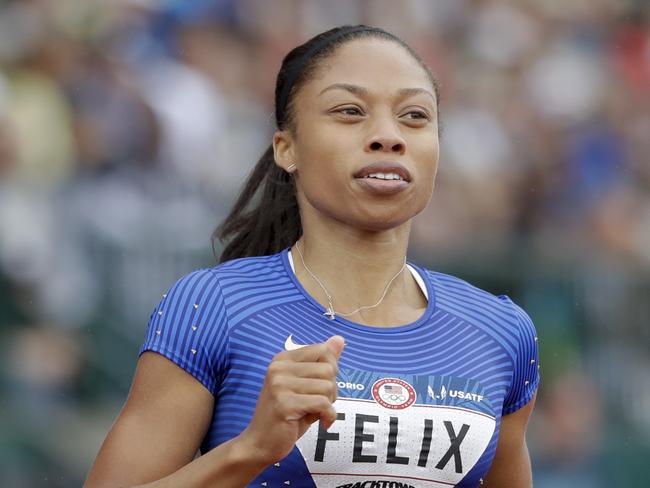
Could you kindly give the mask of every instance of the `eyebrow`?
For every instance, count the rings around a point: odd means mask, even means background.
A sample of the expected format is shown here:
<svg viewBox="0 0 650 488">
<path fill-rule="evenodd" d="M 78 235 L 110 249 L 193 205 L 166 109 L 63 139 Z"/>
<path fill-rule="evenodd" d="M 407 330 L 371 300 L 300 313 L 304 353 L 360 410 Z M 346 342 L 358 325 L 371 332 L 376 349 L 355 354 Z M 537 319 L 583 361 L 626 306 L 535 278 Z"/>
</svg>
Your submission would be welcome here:
<svg viewBox="0 0 650 488">
<path fill-rule="evenodd" d="M 337 89 L 342 89 L 359 96 L 367 96 L 370 92 L 365 88 L 357 85 L 345 83 L 334 83 L 321 90 L 319 96 L 330 90 Z M 398 96 L 403 97 L 401 98 L 422 94 L 428 95 L 435 103 L 435 97 L 430 91 L 422 88 L 403 88 L 398 91 Z"/>
</svg>

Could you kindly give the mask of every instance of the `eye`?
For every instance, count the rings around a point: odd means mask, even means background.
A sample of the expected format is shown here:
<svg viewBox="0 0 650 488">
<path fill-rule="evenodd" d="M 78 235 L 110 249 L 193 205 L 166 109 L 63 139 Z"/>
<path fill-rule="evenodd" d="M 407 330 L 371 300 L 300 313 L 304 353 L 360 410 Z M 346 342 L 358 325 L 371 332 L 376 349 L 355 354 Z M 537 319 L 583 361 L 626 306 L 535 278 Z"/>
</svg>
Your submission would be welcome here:
<svg viewBox="0 0 650 488">
<path fill-rule="evenodd" d="M 350 117 L 358 116 L 362 116 L 363 114 L 362 110 L 358 107 L 354 106 L 347 106 L 345 107 L 341 107 L 333 110 L 334 113 L 342 114 L 342 115 Z"/>
<path fill-rule="evenodd" d="M 404 114 L 404 118 L 405 116 L 408 120 L 419 121 L 429 121 L 430 117 L 428 113 L 422 110 L 413 110 Z"/>
</svg>

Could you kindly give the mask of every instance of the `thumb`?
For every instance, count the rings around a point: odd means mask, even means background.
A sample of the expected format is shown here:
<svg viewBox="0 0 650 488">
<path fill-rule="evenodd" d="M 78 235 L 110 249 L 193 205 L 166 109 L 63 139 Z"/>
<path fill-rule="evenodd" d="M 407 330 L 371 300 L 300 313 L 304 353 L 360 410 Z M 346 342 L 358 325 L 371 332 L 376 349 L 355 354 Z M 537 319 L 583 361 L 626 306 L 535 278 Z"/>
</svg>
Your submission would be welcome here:
<svg viewBox="0 0 650 488">
<path fill-rule="evenodd" d="M 338 335 L 336 335 L 329 338 L 326 342 L 327 347 L 333 352 L 338 360 L 343 350 L 345 345 L 345 341 L 343 337 Z"/>
</svg>

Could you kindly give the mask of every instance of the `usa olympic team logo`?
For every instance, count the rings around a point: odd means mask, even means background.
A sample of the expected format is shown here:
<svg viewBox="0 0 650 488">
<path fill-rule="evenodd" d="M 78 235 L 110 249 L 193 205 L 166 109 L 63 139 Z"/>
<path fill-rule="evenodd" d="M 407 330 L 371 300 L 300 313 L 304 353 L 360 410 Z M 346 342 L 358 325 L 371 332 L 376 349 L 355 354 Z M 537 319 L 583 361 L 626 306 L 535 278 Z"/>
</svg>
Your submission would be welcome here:
<svg viewBox="0 0 650 488">
<path fill-rule="evenodd" d="M 384 378 L 375 382 L 372 387 L 372 395 L 376 402 L 388 409 L 405 409 L 414 403 L 416 399 L 416 393 L 413 387 L 405 381 L 398 378 Z"/>
</svg>

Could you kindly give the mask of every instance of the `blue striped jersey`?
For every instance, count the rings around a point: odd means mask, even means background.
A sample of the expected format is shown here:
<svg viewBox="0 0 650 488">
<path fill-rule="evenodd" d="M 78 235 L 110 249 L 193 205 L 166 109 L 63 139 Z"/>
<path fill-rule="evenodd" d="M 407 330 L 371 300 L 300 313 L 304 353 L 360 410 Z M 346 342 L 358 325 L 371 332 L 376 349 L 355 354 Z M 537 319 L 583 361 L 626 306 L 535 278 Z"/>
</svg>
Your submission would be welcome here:
<svg viewBox="0 0 650 488">
<path fill-rule="evenodd" d="M 375 327 L 359 324 L 339 316 L 332 320 L 323 315 L 325 308 L 307 293 L 295 276 L 289 249 L 274 255 L 233 260 L 210 269 L 197 270 L 181 278 L 167 291 L 151 315 L 146 338 L 141 350 L 159 353 L 192 375 L 215 396 L 213 418 L 200 448 L 203 453 L 239 434 L 250 422 L 269 362 L 280 351 L 327 340 L 331 335 L 341 334 L 347 342 L 339 362 L 337 420 L 327 431 L 314 422 L 287 457 L 270 466 L 248 486 L 370 488 L 479 486 L 494 457 L 502 416 L 516 411 L 530 401 L 539 383 L 537 338 L 533 323 L 524 311 L 505 296 L 494 296 L 454 277 L 408 264 L 428 301 L 425 312 L 413 323 L 392 327 Z"/>
</svg>

